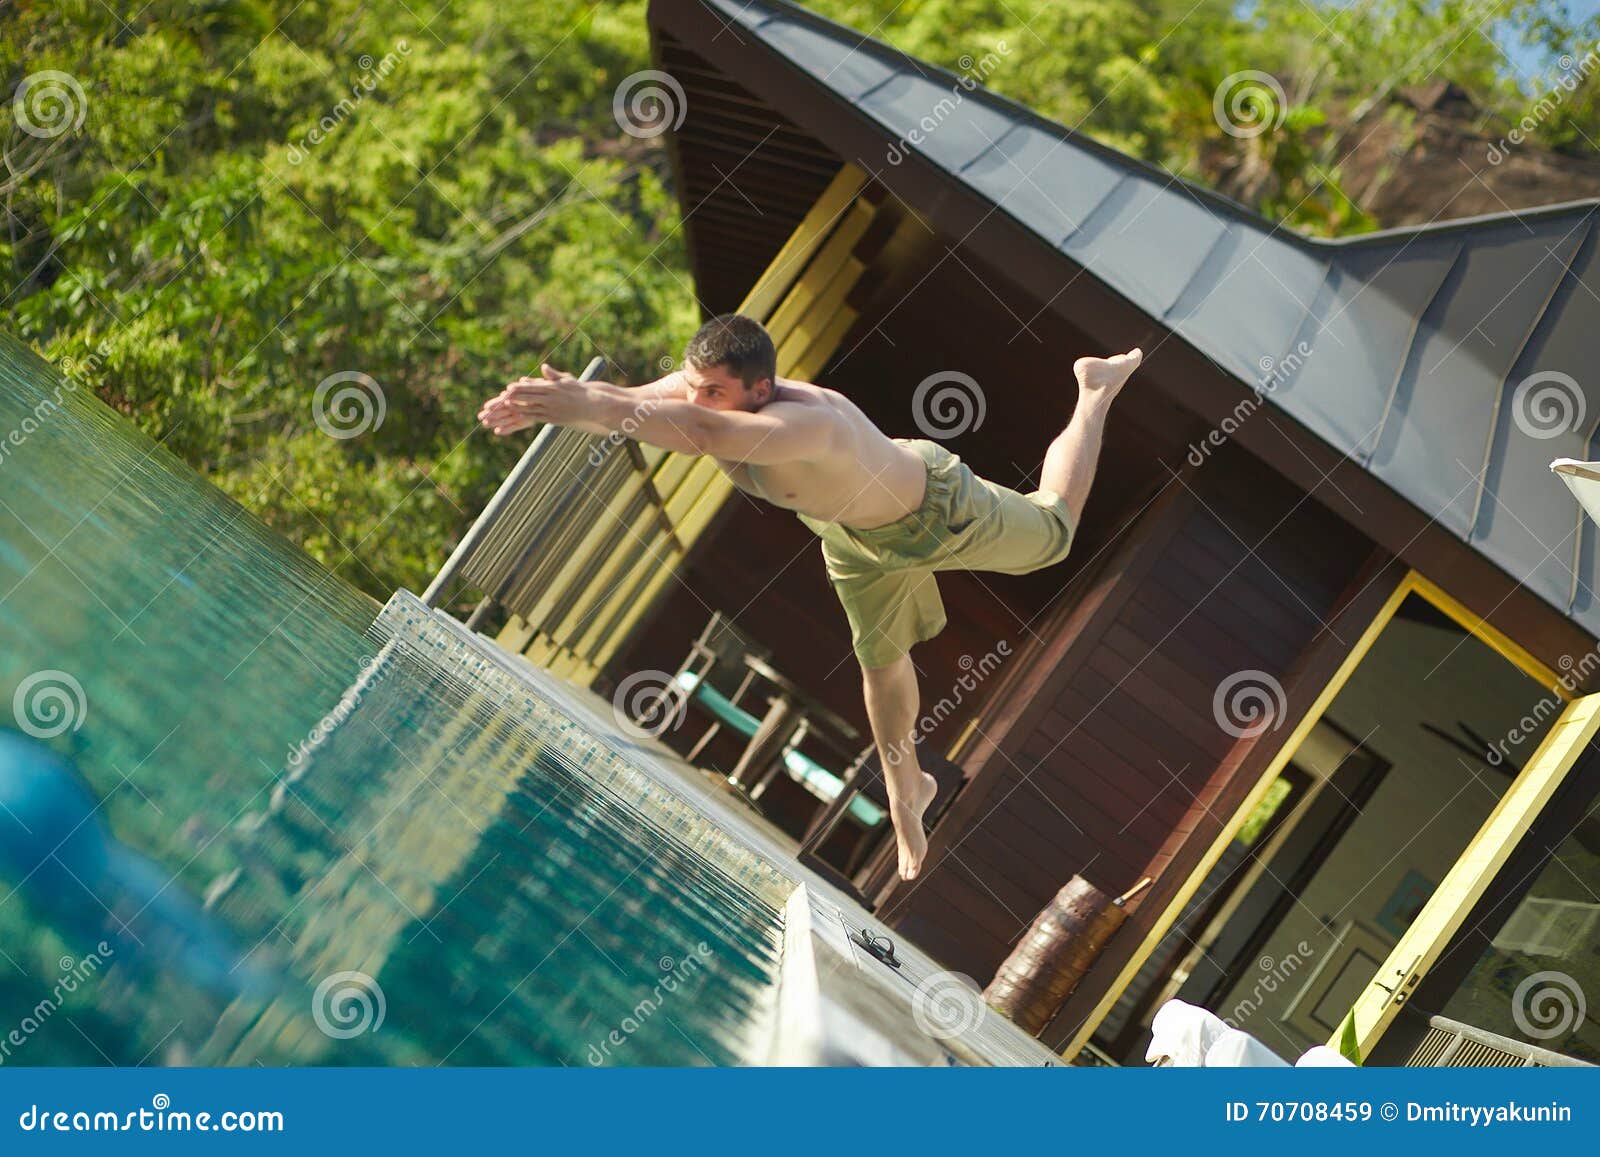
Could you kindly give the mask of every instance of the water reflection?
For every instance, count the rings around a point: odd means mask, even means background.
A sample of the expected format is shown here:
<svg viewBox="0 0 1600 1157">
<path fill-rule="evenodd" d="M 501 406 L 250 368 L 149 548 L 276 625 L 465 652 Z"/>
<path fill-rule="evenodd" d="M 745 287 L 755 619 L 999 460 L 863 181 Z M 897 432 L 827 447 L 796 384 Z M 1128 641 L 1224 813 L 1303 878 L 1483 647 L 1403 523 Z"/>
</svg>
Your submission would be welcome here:
<svg viewBox="0 0 1600 1157">
<path fill-rule="evenodd" d="M 0 756 L 0 1018 L 0 1063 L 704 1064 L 737 1062 L 768 1001 L 784 879 L 772 866 L 729 847 L 722 834 L 657 779 L 638 750 L 554 681 L 533 688 L 433 625 L 412 599 L 382 609 L 311 562 L 80 389 L 41 421 L 33 416 L 60 383 L 52 367 L 0 337 L 0 436 L 28 427 L 0 460 L 0 719 Z M 66 676 L 77 689 L 52 717 L 31 694 L 42 671 Z"/>
</svg>

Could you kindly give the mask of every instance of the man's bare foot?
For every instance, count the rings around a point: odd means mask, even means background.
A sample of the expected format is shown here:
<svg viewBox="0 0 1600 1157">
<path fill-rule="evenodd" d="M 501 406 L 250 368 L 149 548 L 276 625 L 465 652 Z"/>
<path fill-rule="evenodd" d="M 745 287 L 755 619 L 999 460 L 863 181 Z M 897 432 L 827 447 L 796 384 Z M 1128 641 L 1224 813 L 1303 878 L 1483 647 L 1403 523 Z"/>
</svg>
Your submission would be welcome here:
<svg viewBox="0 0 1600 1157">
<path fill-rule="evenodd" d="M 903 807 L 891 805 L 891 819 L 896 837 L 899 862 L 899 876 L 906 881 L 917 877 L 927 850 L 927 841 L 922 824 L 922 816 L 937 794 L 937 782 L 931 774 L 922 772 L 918 796 Z"/>
<path fill-rule="evenodd" d="M 1099 397 L 1108 402 L 1114 397 L 1142 361 L 1142 350 L 1135 348 L 1129 352 L 1108 358 L 1083 357 L 1076 360 L 1073 367 L 1081 392 Z"/>
</svg>

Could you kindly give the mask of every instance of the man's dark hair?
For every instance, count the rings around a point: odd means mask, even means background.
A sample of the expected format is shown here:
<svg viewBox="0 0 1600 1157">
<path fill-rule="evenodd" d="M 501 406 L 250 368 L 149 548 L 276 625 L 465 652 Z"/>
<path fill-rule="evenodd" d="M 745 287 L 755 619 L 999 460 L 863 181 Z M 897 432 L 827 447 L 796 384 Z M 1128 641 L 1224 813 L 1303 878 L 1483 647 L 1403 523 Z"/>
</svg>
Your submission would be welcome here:
<svg viewBox="0 0 1600 1157">
<path fill-rule="evenodd" d="M 770 378 L 776 386 L 776 352 L 773 342 L 764 327 L 754 319 L 735 313 L 729 313 L 713 318 L 700 327 L 686 347 L 685 358 L 703 369 L 724 365 L 743 382 L 748 390 L 763 378 Z"/>
</svg>

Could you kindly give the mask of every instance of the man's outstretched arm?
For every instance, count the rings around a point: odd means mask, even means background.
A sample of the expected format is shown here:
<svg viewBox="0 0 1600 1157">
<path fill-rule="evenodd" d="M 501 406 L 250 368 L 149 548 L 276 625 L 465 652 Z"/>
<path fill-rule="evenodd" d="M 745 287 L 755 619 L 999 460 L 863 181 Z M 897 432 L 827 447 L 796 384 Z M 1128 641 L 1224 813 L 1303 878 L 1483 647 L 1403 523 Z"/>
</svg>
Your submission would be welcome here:
<svg viewBox="0 0 1600 1157">
<path fill-rule="evenodd" d="M 696 405 L 680 395 L 672 375 L 643 387 L 625 388 L 602 382 L 584 382 L 543 365 L 544 379 L 518 379 L 481 409 L 479 419 L 498 434 L 508 434 L 539 423 L 551 423 L 599 434 L 617 434 L 678 452 L 756 464 L 769 464 L 814 456 L 827 450 L 833 430 L 828 418 L 813 407 L 775 401 L 759 412 L 719 411 Z"/>
<path fill-rule="evenodd" d="M 544 420 L 533 416 L 530 407 L 523 404 L 527 392 L 522 387 L 528 384 L 546 382 L 577 382 L 575 376 L 542 363 L 543 379 L 525 377 L 508 384 L 501 392 L 482 406 L 478 414 L 480 422 L 497 434 L 504 435 L 533 426 Z M 627 388 L 628 397 L 637 405 L 672 399 L 685 400 L 688 396 L 688 383 L 681 371 L 674 371 L 662 377 L 636 387 Z M 563 424 L 589 433 L 606 434 L 612 431 L 595 420 L 574 420 Z"/>
<path fill-rule="evenodd" d="M 656 380 L 633 387 L 625 387 L 630 397 L 636 400 L 648 398 L 662 400 L 667 399 L 686 400 L 688 396 L 688 384 L 686 376 L 680 371 L 673 371 Z M 551 368 L 546 365 L 543 369 Z"/>
</svg>

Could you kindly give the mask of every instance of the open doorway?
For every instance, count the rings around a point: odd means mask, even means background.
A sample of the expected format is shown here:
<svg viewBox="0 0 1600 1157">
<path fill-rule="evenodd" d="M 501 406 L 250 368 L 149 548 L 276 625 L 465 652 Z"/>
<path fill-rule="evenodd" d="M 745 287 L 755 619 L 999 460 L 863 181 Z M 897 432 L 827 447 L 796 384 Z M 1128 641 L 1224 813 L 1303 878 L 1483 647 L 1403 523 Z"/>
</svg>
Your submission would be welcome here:
<svg viewBox="0 0 1600 1157">
<path fill-rule="evenodd" d="M 1209 1009 L 1290 1059 L 1328 1040 L 1433 892 L 1495 808 L 1557 712 L 1537 709 L 1553 697 L 1543 683 L 1413 587 L 1404 594 L 1353 670 L 1281 765 L 1272 783 L 1098 1034 L 1094 1043 L 1120 1063 L 1141 1063 L 1154 1010 L 1172 996 Z"/>
</svg>

